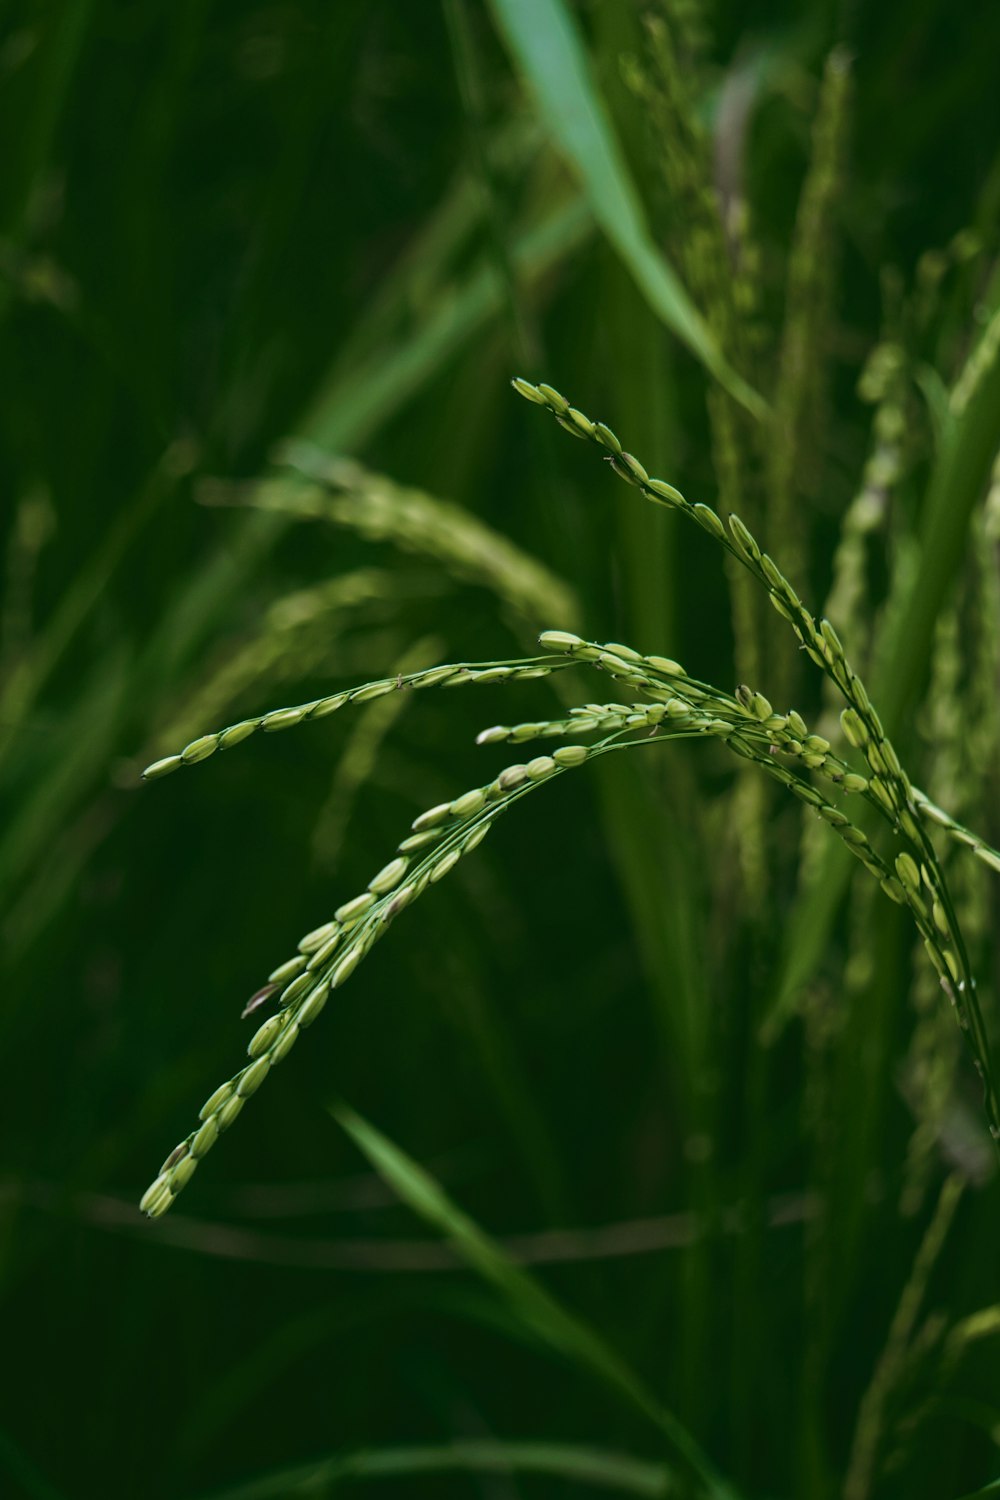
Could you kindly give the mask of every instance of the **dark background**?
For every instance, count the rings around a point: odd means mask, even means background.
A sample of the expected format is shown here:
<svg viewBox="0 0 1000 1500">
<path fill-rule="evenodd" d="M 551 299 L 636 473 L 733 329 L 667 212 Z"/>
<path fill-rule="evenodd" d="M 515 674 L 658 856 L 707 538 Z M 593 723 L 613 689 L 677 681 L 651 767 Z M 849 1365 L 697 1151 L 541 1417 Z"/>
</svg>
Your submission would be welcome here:
<svg viewBox="0 0 1000 1500">
<path fill-rule="evenodd" d="M 902 912 L 849 888 L 778 1041 L 760 1047 L 783 935 L 799 900 L 799 808 L 772 804 L 766 889 L 747 893 L 731 828 L 739 816 L 731 764 L 716 750 L 669 746 L 543 790 L 402 920 L 205 1164 L 170 1217 L 147 1224 L 134 1207 L 158 1163 L 245 1046 L 241 1005 L 299 939 L 366 883 L 420 810 L 497 772 L 505 752 L 473 748 L 481 727 L 559 712 L 547 683 L 414 696 L 390 726 L 372 709 L 249 744 L 159 784 L 140 786 L 140 767 L 213 726 L 389 672 L 414 650 L 422 663 L 518 656 L 554 618 L 515 607 L 438 556 L 305 519 L 269 526 L 245 506 L 208 504 L 207 479 L 255 480 L 290 434 L 464 507 L 573 586 L 583 633 L 664 652 L 730 690 L 735 668 L 725 572 L 711 544 L 643 503 L 508 387 L 515 372 L 550 381 L 687 493 L 713 500 L 718 488 L 702 368 L 657 320 L 589 217 L 548 265 L 502 279 L 511 253 L 577 191 L 485 6 L 412 0 L 254 5 L 67 2 L 4 6 L 0 53 L 0 474 L 5 576 L 0 657 L 1 1120 L 0 1277 L 4 1355 L 0 1491 L 13 1496 L 195 1496 L 354 1450 L 478 1440 L 578 1443 L 658 1462 L 664 1437 L 573 1358 L 559 1358 L 382 1183 L 327 1110 L 342 1098 L 419 1162 L 494 1237 L 568 1233 L 526 1248 L 548 1290 L 599 1330 L 685 1422 L 743 1497 L 840 1495 L 862 1404 L 946 1172 L 967 1186 L 889 1389 L 871 1494 L 954 1500 L 1000 1469 L 1000 1342 L 947 1343 L 963 1319 L 998 1302 L 997 1188 L 976 1091 L 944 1013 L 939 1048 L 950 1108 L 928 1120 L 911 1088 L 922 955 Z M 826 391 L 799 491 L 810 550 L 800 593 L 822 605 L 840 525 L 870 454 L 872 409 L 856 393 L 865 360 L 889 327 L 908 361 L 906 460 L 883 550 L 872 558 L 869 631 L 894 569 L 913 564 L 935 453 L 935 409 L 992 311 L 1000 206 L 1000 10 L 983 4 L 739 5 L 664 8 L 675 33 L 706 32 L 691 90 L 710 138 L 727 78 L 753 78 L 744 182 L 758 242 L 762 348 L 744 372 L 767 396 L 774 390 L 795 225 L 825 54 L 844 43 L 854 79 L 844 171 L 827 238 L 836 277 L 821 348 Z M 971 535 L 939 611 L 959 634 L 949 702 L 928 658 L 898 737 L 923 785 L 953 753 L 964 821 L 1000 839 L 987 647 L 999 636 Z M 641 104 L 621 83 L 620 54 L 643 55 L 642 5 L 597 0 L 573 7 L 659 242 L 682 267 L 685 229 Z M 577 1479 L 475 1473 L 384 1480 L 387 1492 L 507 1498 L 577 1492 Z M 296 636 L 275 627 L 274 602 L 363 568 L 359 599 Z M 997 877 L 977 865 L 967 892 L 985 1009 L 993 1005 Z M 893 310 L 929 277 L 924 252 L 944 254 L 931 316 L 893 331 Z M 821 702 L 789 639 L 784 660 L 807 718 Z M 704 1000 L 687 1055 L 675 1006 L 682 985 Z M 217 684 L 235 659 L 252 663 L 233 691 Z M 619 1224 L 614 1255 L 588 1231 Z"/>
</svg>

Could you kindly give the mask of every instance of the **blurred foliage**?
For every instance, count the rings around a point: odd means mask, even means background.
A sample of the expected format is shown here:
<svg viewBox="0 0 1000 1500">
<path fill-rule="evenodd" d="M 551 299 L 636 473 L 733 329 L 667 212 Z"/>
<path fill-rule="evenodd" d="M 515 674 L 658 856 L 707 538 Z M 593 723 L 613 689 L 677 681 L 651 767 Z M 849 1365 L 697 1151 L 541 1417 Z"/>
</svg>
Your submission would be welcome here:
<svg viewBox="0 0 1000 1500">
<path fill-rule="evenodd" d="M 134 1205 L 158 1160 L 244 1044 L 240 1008 L 296 940 L 362 886 L 418 811 L 480 780 L 479 727 L 553 712 L 550 684 L 440 694 L 254 742 L 160 786 L 139 788 L 138 769 L 190 731 L 431 660 L 503 658 L 574 609 L 588 634 L 671 654 L 708 681 L 753 683 L 821 725 L 827 705 L 795 654 L 727 583 L 712 547 L 639 501 L 509 393 L 510 374 L 552 381 L 690 496 L 741 504 L 779 561 L 789 535 L 803 597 L 830 607 L 920 785 L 993 844 L 999 843 L 1000 485 L 996 318 L 1000 292 L 1000 11 L 941 3 L 700 4 L 698 0 L 450 0 L 10 2 L 0 37 L 0 545 L 0 994 L 6 1055 L 0 1195 L 0 1290 L 5 1351 L 0 1492 L 31 1497 L 326 1493 L 382 1476 L 400 1493 L 510 1500 L 603 1487 L 623 1493 L 943 1500 L 984 1486 L 1000 1468 L 998 1186 L 973 1075 L 907 922 L 802 819 L 712 755 L 677 747 L 560 782 L 408 913 L 162 1223 L 142 1222 Z M 465 508 L 476 547 L 491 529 L 552 580 L 552 615 L 509 587 L 508 549 L 494 568 L 364 514 L 365 495 L 398 487 Z M 995 1035 L 997 880 L 959 849 L 948 864 Z M 302 451 L 338 464 L 353 520 L 256 503 Z M 581 40 L 574 81 L 614 149 L 559 128 L 566 50 L 531 47 L 546 25 Z M 674 1482 L 675 1420 L 708 1458 Z M 782 414 L 778 424 L 733 399 L 732 373 Z M 833 110 L 829 58 L 851 86 Z"/>
</svg>

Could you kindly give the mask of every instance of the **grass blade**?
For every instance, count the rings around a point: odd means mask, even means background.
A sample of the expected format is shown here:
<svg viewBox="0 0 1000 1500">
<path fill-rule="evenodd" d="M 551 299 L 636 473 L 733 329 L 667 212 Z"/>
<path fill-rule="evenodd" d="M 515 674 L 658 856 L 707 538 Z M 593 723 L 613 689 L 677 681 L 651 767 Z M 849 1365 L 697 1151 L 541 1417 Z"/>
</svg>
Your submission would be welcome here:
<svg viewBox="0 0 1000 1500">
<path fill-rule="evenodd" d="M 213 1495 L 209 1500 L 265 1500 L 303 1493 L 315 1494 L 321 1488 L 341 1481 L 415 1477 L 428 1474 L 469 1473 L 531 1474 L 546 1475 L 589 1487 L 646 1497 L 668 1496 L 673 1489 L 664 1466 L 623 1455 L 573 1444 L 468 1440 L 439 1445 L 374 1448 L 280 1471 Z"/>
<path fill-rule="evenodd" d="M 629 1367 L 588 1326 L 556 1301 L 528 1271 L 518 1265 L 449 1198 L 435 1179 L 378 1130 L 343 1103 L 332 1110 L 335 1119 L 398 1197 L 442 1234 L 463 1261 L 497 1289 L 526 1326 L 542 1341 L 578 1366 L 595 1373 L 659 1428 L 690 1470 L 700 1478 L 705 1494 L 731 1499 L 733 1492 L 719 1477 L 693 1437 L 672 1413 L 664 1409 Z"/>
<path fill-rule="evenodd" d="M 505 292 L 492 264 L 484 259 L 466 279 L 438 301 L 412 337 L 391 350 L 378 349 L 369 362 L 335 374 L 295 429 L 295 434 L 331 452 L 358 449 L 411 398 L 423 390 L 431 376 L 503 310 Z M 529 295 L 543 278 L 584 243 L 592 232 L 592 218 L 582 198 L 573 197 L 515 239 L 511 256 L 522 294 Z"/>
<path fill-rule="evenodd" d="M 653 311 L 688 347 L 724 387 L 756 417 L 764 416 L 766 404 L 732 368 L 679 279 L 657 248 L 651 236 L 641 201 L 590 68 L 580 35 L 562 0 L 491 0 L 497 26 L 523 76 L 530 82 L 550 133 L 580 181 L 595 218 L 629 270 Z"/>
</svg>

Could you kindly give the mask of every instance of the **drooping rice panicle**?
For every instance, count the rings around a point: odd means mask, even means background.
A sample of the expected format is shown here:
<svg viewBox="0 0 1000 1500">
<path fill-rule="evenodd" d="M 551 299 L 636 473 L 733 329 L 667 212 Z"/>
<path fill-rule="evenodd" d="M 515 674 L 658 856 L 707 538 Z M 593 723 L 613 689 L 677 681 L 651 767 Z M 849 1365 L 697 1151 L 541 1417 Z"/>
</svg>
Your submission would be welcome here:
<svg viewBox="0 0 1000 1500">
<path fill-rule="evenodd" d="M 601 448 L 615 473 L 655 503 L 681 513 L 705 530 L 764 586 L 773 607 L 789 622 L 802 648 L 839 690 L 847 705 L 840 717 L 847 741 L 863 754 L 869 768 L 868 789 L 885 819 L 908 847 L 895 858 L 896 872 L 943 988 L 954 1007 L 983 1086 L 985 1108 L 992 1136 L 1000 1144 L 1000 1112 L 987 1038 L 966 947 L 944 876 L 925 826 L 924 811 L 862 683 L 847 658 L 835 628 L 827 619 L 817 622 L 772 558 L 762 549 L 738 515 L 730 515 L 728 527 L 710 506 L 690 502 L 673 486 L 649 475 L 639 460 L 624 450 L 617 436 L 604 424 L 591 420 L 551 386 L 515 379 L 512 383 L 520 395 L 547 410 L 566 431 Z"/>
<path fill-rule="evenodd" d="M 678 662 L 615 642 L 599 644 L 563 630 L 545 631 L 539 641 L 546 655 L 523 661 L 450 664 L 381 680 L 288 709 L 274 710 L 194 741 L 179 754 L 155 763 L 146 774 L 154 778 L 240 742 L 259 728 L 269 732 L 328 715 L 348 702 L 366 703 L 403 688 L 531 680 L 576 664 L 598 670 L 648 701 L 590 703 L 571 708 L 564 718 L 491 728 L 478 737 L 486 744 L 601 733 L 606 737 L 589 746 L 574 742 L 504 770 L 492 781 L 420 815 L 390 861 L 359 896 L 339 906 L 332 919 L 303 938 L 297 954 L 274 970 L 247 1010 L 271 1000 L 277 1009 L 258 1029 L 249 1045 L 251 1062 L 205 1101 L 198 1126 L 169 1156 L 141 1203 L 152 1217 L 166 1211 L 211 1146 L 327 1002 L 331 992 L 345 982 L 400 911 L 476 846 L 496 818 L 535 786 L 598 755 L 658 738 L 713 738 L 781 784 L 831 827 L 893 900 L 909 908 L 937 973 L 956 1008 L 982 1078 L 991 1130 L 1000 1137 L 986 1042 L 965 947 L 946 883 L 922 820 L 928 816 L 992 865 L 997 855 L 913 788 L 831 623 L 814 619 L 783 574 L 735 514 L 726 526 L 711 507 L 689 503 L 673 486 L 650 477 L 609 429 L 586 418 L 550 387 L 515 381 L 519 393 L 549 409 L 563 427 L 603 448 L 615 472 L 657 503 L 687 514 L 764 587 L 773 606 L 791 625 L 801 645 L 847 701 L 840 723 L 847 742 L 864 756 L 869 775 L 860 775 L 793 710 L 777 714 L 765 695 L 742 684 L 732 695 L 690 677 Z M 865 799 L 907 844 L 890 867 L 855 823 L 810 783 L 809 772 Z"/>
<path fill-rule="evenodd" d="M 372 877 L 366 890 L 340 906 L 331 921 L 303 937 L 297 955 L 271 973 L 267 988 L 278 1009 L 257 1029 L 247 1048 L 251 1061 L 207 1099 L 199 1114 L 200 1125 L 172 1150 L 140 1202 L 141 1210 L 152 1218 L 163 1214 L 190 1180 L 198 1164 L 238 1115 L 274 1066 L 284 1060 L 303 1031 L 316 1020 L 333 992 L 345 983 L 398 914 L 430 886 L 446 876 L 464 855 L 475 849 L 489 831 L 495 819 L 540 784 L 605 753 L 642 743 L 619 733 L 593 746 L 563 745 L 548 755 L 506 767 L 494 780 L 419 814 L 391 861 Z"/>
<path fill-rule="evenodd" d="M 332 990 L 344 983 L 397 914 L 428 886 L 440 879 L 483 838 L 494 818 L 536 785 L 609 750 L 636 744 L 653 731 L 665 738 L 715 737 L 763 768 L 829 822 L 897 900 L 902 893 L 863 835 L 796 773 L 776 763 L 775 749 L 800 758 L 804 769 L 824 772 L 848 790 L 867 790 L 865 783 L 831 754 L 827 744 L 809 736 L 799 715 L 775 715 L 766 699 L 746 687 L 730 697 L 688 676 L 678 662 L 659 656 L 646 656 L 618 643 L 597 644 L 558 630 L 541 636 L 542 648 L 562 655 L 498 668 L 444 668 L 410 675 L 411 684 L 447 686 L 456 681 L 477 680 L 535 678 L 563 665 L 587 664 L 654 699 L 653 703 L 587 705 L 562 720 L 483 731 L 480 743 L 518 742 L 529 738 L 603 731 L 606 738 L 591 747 L 572 743 L 501 772 L 495 780 L 420 815 L 388 865 L 373 878 L 365 892 L 340 906 L 330 921 L 302 938 L 298 953 L 275 969 L 248 1008 L 273 1001 L 276 1011 L 258 1028 L 249 1046 L 251 1062 L 205 1101 L 199 1126 L 170 1154 L 143 1200 L 144 1211 L 154 1216 L 166 1210 L 220 1134 L 231 1124 L 272 1067 L 285 1058 L 301 1031 L 319 1015 Z M 371 701 L 396 686 L 389 680 L 344 695 L 339 701 Z M 297 711 L 280 721 L 283 728 L 303 721 L 306 715 Z M 266 728 L 268 714 L 255 722 Z"/>
<path fill-rule="evenodd" d="M 297 705 L 275 709 L 263 714 L 246 718 L 226 728 L 199 736 L 180 751 L 152 763 L 141 773 L 146 780 L 158 779 L 181 767 L 199 763 L 219 751 L 232 748 L 260 730 L 269 734 L 327 717 L 349 703 L 360 704 L 370 702 L 390 692 L 437 686 L 453 687 L 476 683 L 487 684 L 510 680 L 523 681 L 543 677 L 570 664 L 564 659 L 537 658 L 478 663 L 458 663 L 438 666 L 371 682 Z"/>
<path fill-rule="evenodd" d="M 272 1069 L 287 1056 L 301 1032 L 319 1016 L 333 990 L 344 984 L 400 911 L 441 878 L 480 843 L 497 817 L 534 787 L 607 752 L 641 745 L 652 729 L 666 738 L 715 737 L 745 759 L 752 760 L 806 804 L 834 829 L 895 901 L 904 901 L 903 889 L 862 833 L 798 774 L 777 763 L 771 754 L 773 732 L 760 716 L 765 700 L 747 690 L 744 704 L 732 698 L 732 712 L 719 718 L 713 698 L 698 685 L 693 690 L 704 702 L 687 704 L 683 714 L 669 708 L 681 700 L 623 707 L 604 716 L 613 732 L 591 747 L 573 743 L 556 747 L 553 752 L 506 768 L 491 782 L 420 814 L 392 860 L 370 880 L 366 891 L 338 908 L 331 920 L 303 937 L 296 955 L 277 967 L 244 1013 L 252 1012 L 258 999 L 276 1006 L 275 1012 L 258 1027 L 247 1048 L 252 1061 L 211 1095 L 200 1111 L 200 1124 L 169 1154 L 140 1204 L 151 1218 L 164 1213 L 193 1175 L 198 1162 L 232 1123 Z M 608 671 L 610 656 L 620 675 L 635 676 L 636 663 L 580 641 L 583 650 L 600 650 L 594 662 Z M 514 732 L 500 727 L 482 733 L 480 743 L 499 743 L 514 737 Z M 561 720 L 559 730 L 577 731 L 590 714 Z M 543 735 L 550 725 L 530 725 Z M 662 662 L 662 658 L 641 658 L 637 661 Z"/>
<path fill-rule="evenodd" d="M 301 440 L 285 445 L 277 457 L 289 468 L 249 487 L 214 483 L 205 493 L 217 502 L 238 503 L 350 529 L 372 542 L 389 544 L 405 552 L 432 558 L 456 579 L 490 589 L 498 598 L 511 606 L 535 628 L 545 620 L 572 627 L 579 617 L 579 604 L 571 587 L 551 569 L 463 507 L 398 483 L 349 459 L 337 457 Z"/>
</svg>

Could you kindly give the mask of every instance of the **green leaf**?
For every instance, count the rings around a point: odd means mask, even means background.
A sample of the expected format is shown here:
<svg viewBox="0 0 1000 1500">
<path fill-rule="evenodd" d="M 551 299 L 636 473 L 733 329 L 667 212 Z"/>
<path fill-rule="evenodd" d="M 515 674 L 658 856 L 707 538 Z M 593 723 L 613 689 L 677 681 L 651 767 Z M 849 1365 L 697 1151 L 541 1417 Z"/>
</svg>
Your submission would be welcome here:
<svg viewBox="0 0 1000 1500">
<path fill-rule="evenodd" d="M 465 1440 L 443 1445 L 378 1447 L 282 1470 L 214 1495 L 211 1500 L 264 1500 L 302 1493 L 314 1494 L 337 1481 L 382 1479 L 461 1472 L 513 1474 L 524 1473 L 552 1476 L 580 1485 L 647 1497 L 667 1496 L 672 1487 L 664 1465 L 574 1444 Z"/>
<path fill-rule="evenodd" d="M 497 26 L 518 68 L 535 93 L 544 120 L 557 147 L 579 179 L 595 218 L 628 268 L 653 311 L 680 338 L 733 397 L 760 419 L 767 413 L 764 401 L 732 368 L 679 279 L 653 242 L 642 204 L 590 66 L 578 28 L 562 0 L 490 0 Z"/>
<path fill-rule="evenodd" d="M 628 1365 L 584 1322 L 557 1302 L 529 1272 L 514 1262 L 510 1256 L 453 1203 L 435 1179 L 378 1130 L 344 1104 L 334 1107 L 331 1113 L 391 1189 L 408 1206 L 447 1238 L 458 1257 L 498 1290 L 520 1322 L 540 1340 L 576 1366 L 598 1376 L 621 1395 L 663 1433 L 691 1473 L 699 1477 L 703 1493 L 724 1500 L 733 1500 L 734 1491 L 721 1479 L 697 1442 L 673 1414 L 662 1406 Z"/>
<path fill-rule="evenodd" d="M 347 369 L 338 368 L 320 390 L 308 412 L 296 424 L 295 435 L 331 452 L 357 450 L 426 385 L 430 378 L 489 324 L 503 308 L 504 290 L 492 264 L 486 257 L 461 281 L 436 300 L 410 336 L 388 350 L 380 346 L 366 359 Z M 555 204 L 550 212 L 514 239 L 511 258 L 518 285 L 525 296 L 594 233 L 585 199 L 575 197 Z"/>
</svg>

